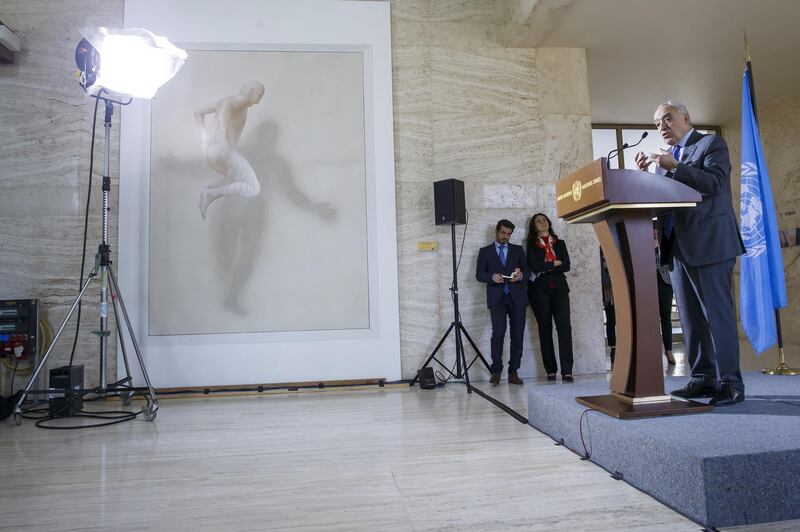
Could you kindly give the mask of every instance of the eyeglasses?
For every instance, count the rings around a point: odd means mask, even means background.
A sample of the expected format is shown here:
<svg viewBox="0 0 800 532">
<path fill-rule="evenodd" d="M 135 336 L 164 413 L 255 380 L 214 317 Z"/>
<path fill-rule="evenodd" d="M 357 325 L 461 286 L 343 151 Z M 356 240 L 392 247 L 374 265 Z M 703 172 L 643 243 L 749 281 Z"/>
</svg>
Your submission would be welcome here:
<svg viewBox="0 0 800 532">
<path fill-rule="evenodd" d="M 670 113 L 666 113 L 660 118 L 655 120 L 654 123 L 657 129 L 661 129 L 661 125 L 664 124 L 668 126 L 668 127 L 672 125 L 675 121 L 673 115 Z"/>
</svg>

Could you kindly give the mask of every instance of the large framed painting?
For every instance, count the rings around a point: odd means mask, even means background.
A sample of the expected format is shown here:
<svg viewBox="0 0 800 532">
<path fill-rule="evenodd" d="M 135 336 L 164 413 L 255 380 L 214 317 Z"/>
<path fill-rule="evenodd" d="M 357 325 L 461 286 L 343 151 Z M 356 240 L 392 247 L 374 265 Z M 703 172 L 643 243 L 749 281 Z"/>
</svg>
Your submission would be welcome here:
<svg viewBox="0 0 800 532">
<path fill-rule="evenodd" d="M 127 1 L 124 22 L 164 35 L 189 53 L 184 68 L 149 101 L 137 101 L 123 112 L 120 163 L 119 273 L 121 285 L 133 317 L 149 373 L 157 386 L 215 385 L 386 377 L 400 377 L 391 98 L 389 3 L 312 0 L 260 2 L 256 0 L 222 3 L 210 0 Z"/>
<path fill-rule="evenodd" d="M 365 144 L 364 139 L 363 52 L 356 51 L 189 50 L 191 60 L 152 102 L 149 214 L 148 334 L 153 335 L 327 330 L 369 328 Z"/>
</svg>

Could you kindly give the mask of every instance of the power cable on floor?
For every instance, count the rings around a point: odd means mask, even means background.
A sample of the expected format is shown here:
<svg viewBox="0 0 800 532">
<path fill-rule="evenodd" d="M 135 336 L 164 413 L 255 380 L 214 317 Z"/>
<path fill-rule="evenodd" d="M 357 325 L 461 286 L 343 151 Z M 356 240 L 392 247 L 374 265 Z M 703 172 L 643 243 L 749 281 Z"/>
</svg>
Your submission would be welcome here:
<svg viewBox="0 0 800 532">
<path fill-rule="evenodd" d="M 583 420 L 587 413 L 594 411 L 597 412 L 597 410 L 595 409 L 590 408 L 583 411 L 579 419 L 579 431 L 580 437 L 584 452 L 584 456 L 580 458 L 583 460 L 589 460 L 591 455 L 591 454 L 587 448 L 583 433 Z M 588 431 L 588 420 L 587 422 L 587 433 Z"/>
</svg>

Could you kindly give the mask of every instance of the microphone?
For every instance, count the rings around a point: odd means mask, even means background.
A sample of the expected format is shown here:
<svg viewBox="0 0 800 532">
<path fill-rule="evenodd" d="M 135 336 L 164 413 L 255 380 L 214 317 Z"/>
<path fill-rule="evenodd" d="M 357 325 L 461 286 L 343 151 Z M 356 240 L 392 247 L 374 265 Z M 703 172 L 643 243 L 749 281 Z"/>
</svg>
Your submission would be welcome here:
<svg viewBox="0 0 800 532">
<path fill-rule="evenodd" d="M 639 140 L 634 144 L 629 146 L 630 145 L 624 144 L 623 149 L 629 148 L 630 147 L 634 147 L 640 144 L 643 140 L 645 138 L 648 136 L 648 132 L 647 131 L 643 132 Z"/>
<path fill-rule="evenodd" d="M 642 134 L 639 140 L 635 143 L 631 145 L 625 143 L 619 148 L 610 151 L 607 157 L 607 168 L 610 168 L 610 162 L 613 158 L 626 149 L 637 146 L 648 136 L 648 132 L 646 131 L 642 133 Z"/>
</svg>

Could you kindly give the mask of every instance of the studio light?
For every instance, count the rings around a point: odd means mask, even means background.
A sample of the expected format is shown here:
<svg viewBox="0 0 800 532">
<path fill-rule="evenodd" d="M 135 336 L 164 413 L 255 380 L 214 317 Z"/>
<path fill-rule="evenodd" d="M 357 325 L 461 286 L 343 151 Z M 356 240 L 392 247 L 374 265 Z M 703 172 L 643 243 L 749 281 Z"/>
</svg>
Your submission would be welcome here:
<svg viewBox="0 0 800 532">
<path fill-rule="evenodd" d="M 136 98 L 150 99 L 154 96 L 159 87 L 171 79 L 182 67 L 187 57 L 186 52 L 170 43 L 167 39 L 140 28 L 122 29 L 100 28 L 81 28 L 80 33 L 83 37 L 76 49 L 76 62 L 81 72 L 81 85 L 91 94 L 96 94 L 102 89 Z"/>
<path fill-rule="evenodd" d="M 89 285 L 93 280 L 99 281 L 100 301 L 98 306 L 100 331 L 93 331 L 100 339 L 99 386 L 91 390 L 100 398 L 114 393 L 121 398 L 124 405 L 128 405 L 135 393 L 141 394 L 147 402 L 140 412 L 125 412 L 121 421 L 133 419 L 141 413 L 146 421 L 152 421 L 157 417 L 158 403 L 155 391 L 147 373 L 142 355 L 115 275 L 109 242 L 109 201 L 112 182 L 110 176 L 110 134 L 114 105 L 127 106 L 136 98 L 151 99 L 159 87 L 176 75 L 187 58 L 186 52 L 172 45 L 167 39 L 140 28 L 118 30 L 100 27 L 80 29 L 83 38 L 76 47 L 75 57 L 80 73 L 80 86 L 95 100 L 89 171 L 89 191 L 90 195 L 93 170 L 96 119 L 99 103 L 104 103 L 104 144 L 102 196 L 102 239 L 95 257 L 94 267 L 84 279 L 82 262 L 80 291 L 16 405 L 14 415 L 17 426 L 22 422 L 22 404 L 46 363 L 72 315 L 77 310 L 80 324 L 80 304 Z M 108 385 L 106 373 L 108 340 L 112 333 L 108 322 L 111 310 L 116 324 L 117 338 L 125 369 L 125 377 Z M 134 349 L 146 388 L 134 387 L 127 355 L 126 343 Z M 88 220 L 89 197 L 84 221 L 84 236 Z M 73 368 L 74 346 L 68 368 Z M 81 389 L 80 394 L 88 392 Z"/>
</svg>

